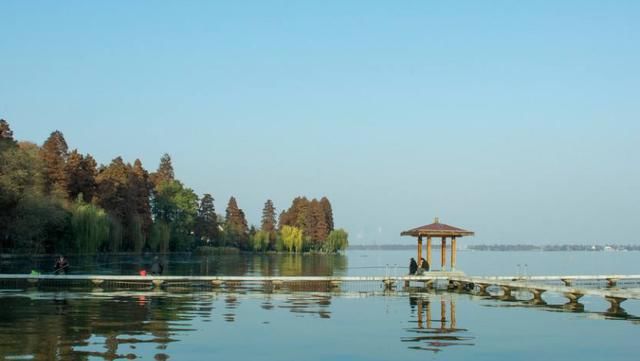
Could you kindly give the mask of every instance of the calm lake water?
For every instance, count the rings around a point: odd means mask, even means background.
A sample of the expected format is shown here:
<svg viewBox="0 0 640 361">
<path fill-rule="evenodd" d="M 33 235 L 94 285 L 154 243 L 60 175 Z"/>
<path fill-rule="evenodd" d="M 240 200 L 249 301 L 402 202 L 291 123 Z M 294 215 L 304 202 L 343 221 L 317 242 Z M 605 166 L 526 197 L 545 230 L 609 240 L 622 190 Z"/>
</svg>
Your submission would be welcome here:
<svg viewBox="0 0 640 361">
<path fill-rule="evenodd" d="M 250 359 L 255 360 L 461 360 L 465 359 L 486 360 L 506 359 L 533 360 L 639 360 L 637 341 L 640 329 L 640 301 L 624 302 L 624 313 L 608 314 L 608 303 L 598 297 L 583 297 L 579 309 L 566 307 L 564 297 L 544 294 L 547 305 L 533 305 L 527 302 L 506 302 L 493 297 L 484 297 L 440 291 L 383 293 L 379 284 L 368 288 L 331 293 L 310 290 L 298 292 L 282 291 L 267 293 L 239 289 L 154 291 L 148 290 L 60 290 L 36 288 L 18 289 L 6 286 L 0 290 L 0 357 L 10 360 L 28 359 L 45 360 L 113 360 L 117 359 L 160 360 Z M 165 259 L 168 274 L 219 275 L 377 275 L 405 273 L 412 251 L 366 251 L 349 251 L 343 256 L 290 256 L 286 255 L 197 257 L 173 256 Z M 639 273 L 640 252 L 459 252 L 458 268 L 473 275 L 560 274 Z M 131 274 L 148 267 L 151 257 L 72 258 L 73 273 Z M 49 270 L 54 260 L 48 259 L 4 259 L 0 264 L 0 272 L 28 272 L 32 269 Z"/>
</svg>

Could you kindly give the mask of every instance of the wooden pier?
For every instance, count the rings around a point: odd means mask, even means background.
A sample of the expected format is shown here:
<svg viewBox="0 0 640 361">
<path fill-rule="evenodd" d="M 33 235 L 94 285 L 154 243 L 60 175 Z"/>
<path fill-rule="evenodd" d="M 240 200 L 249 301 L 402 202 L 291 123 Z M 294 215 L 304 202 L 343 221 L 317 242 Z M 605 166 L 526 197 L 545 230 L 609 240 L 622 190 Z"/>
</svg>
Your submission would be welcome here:
<svg viewBox="0 0 640 361">
<path fill-rule="evenodd" d="M 95 288 L 106 287 L 145 287 L 149 288 L 168 287 L 174 285 L 208 287 L 215 288 L 226 287 L 230 288 L 250 285 L 275 290 L 294 285 L 322 285 L 328 290 L 340 290 L 343 285 L 362 283 L 377 284 L 386 291 L 414 288 L 431 288 L 443 285 L 450 289 L 489 295 L 489 289 L 498 289 L 505 298 L 513 298 L 513 291 L 525 291 L 531 294 L 532 300 L 542 302 L 542 294 L 546 292 L 563 295 L 572 303 L 577 303 L 580 298 L 586 295 L 602 297 L 610 303 L 613 309 L 618 308 L 623 301 L 630 299 L 640 299 L 640 288 L 617 288 L 618 282 L 634 282 L 640 284 L 640 275 L 563 275 L 522 277 L 518 276 L 495 276 L 491 277 L 469 276 L 461 272 L 434 271 L 418 276 L 150 276 L 128 275 L 46 275 L 0 274 L 0 282 L 12 282 L 23 283 L 31 286 L 46 285 L 58 288 L 87 285 Z M 578 282 L 603 282 L 605 287 L 593 288 L 577 286 Z"/>
</svg>

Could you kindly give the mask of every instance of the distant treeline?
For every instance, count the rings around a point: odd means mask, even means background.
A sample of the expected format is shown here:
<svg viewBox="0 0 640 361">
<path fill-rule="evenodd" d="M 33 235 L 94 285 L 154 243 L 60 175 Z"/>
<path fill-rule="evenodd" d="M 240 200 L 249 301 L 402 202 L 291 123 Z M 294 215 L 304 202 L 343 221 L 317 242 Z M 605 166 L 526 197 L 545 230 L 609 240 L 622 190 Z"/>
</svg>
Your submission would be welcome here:
<svg viewBox="0 0 640 361">
<path fill-rule="evenodd" d="M 91 154 L 82 154 L 75 149 L 70 151 L 61 131 L 54 131 L 41 146 L 28 142 L 17 142 L 7 122 L 0 118 L 0 253 L 13 252 L 36 254 L 47 253 L 144 252 L 190 251 L 198 248 L 217 247 L 233 247 L 241 250 L 302 252 L 306 251 L 335 252 L 346 248 L 349 234 L 341 229 L 335 229 L 331 202 L 326 198 L 308 200 L 304 197 L 295 198 L 290 208 L 280 214 L 277 223 L 275 206 L 271 200 L 265 202 L 260 227 L 249 226 L 244 213 L 233 196 L 228 201 L 225 217 L 216 213 L 213 198 L 209 193 L 199 196 L 175 177 L 171 157 L 163 154 L 156 172 L 148 172 L 137 158 L 132 165 L 118 156 L 110 164 L 98 166 Z"/>
<path fill-rule="evenodd" d="M 640 245 L 578 245 L 572 244 L 550 245 L 537 245 L 519 244 L 515 245 L 503 244 L 496 244 L 492 245 L 469 245 L 466 249 L 478 251 L 603 251 L 607 250 L 628 251 L 640 251 Z"/>
<path fill-rule="evenodd" d="M 468 245 L 465 249 L 476 251 L 610 251 L 640 251 L 640 245 L 540 245 L 518 244 L 495 244 L 493 245 Z M 385 245 L 349 245 L 349 249 L 354 250 L 412 250 L 416 249 L 416 245 L 406 245 L 408 244 L 394 245 L 389 244 Z M 440 249 L 440 244 L 433 244 L 432 249 Z"/>
</svg>

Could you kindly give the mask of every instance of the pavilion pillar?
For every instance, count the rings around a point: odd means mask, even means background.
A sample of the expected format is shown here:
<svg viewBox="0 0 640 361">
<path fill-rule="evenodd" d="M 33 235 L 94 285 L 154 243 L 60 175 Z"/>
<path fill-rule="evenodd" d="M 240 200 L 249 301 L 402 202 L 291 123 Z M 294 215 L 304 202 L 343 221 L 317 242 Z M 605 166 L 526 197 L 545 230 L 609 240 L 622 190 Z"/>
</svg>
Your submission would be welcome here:
<svg viewBox="0 0 640 361">
<path fill-rule="evenodd" d="M 428 236 L 427 239 L 427 263 L 428 263 L 430 268 L 434 267 L 433 266 L 432 261 L 432 253 L 431 251 L 432 247 L 431 236 Z"/>
<path fill-rule="evenodd" d="M 446 237 L 442 237 L 441 244 L 441 270 L 444 271 L 446 270 Z"/>
<path fill-rule="evenodd" d="M 456 237 L 452 237 L 451 250 L 451 269 L 452 271 L 455 270 L 456 264 Z"/>
<path fill-rule="evenodd" d="M 422 258 L 422 245 L 423 241 L 422 236 L 418 236 L 417 256 L 417 262 L 419 265 Z"/>
</svg>

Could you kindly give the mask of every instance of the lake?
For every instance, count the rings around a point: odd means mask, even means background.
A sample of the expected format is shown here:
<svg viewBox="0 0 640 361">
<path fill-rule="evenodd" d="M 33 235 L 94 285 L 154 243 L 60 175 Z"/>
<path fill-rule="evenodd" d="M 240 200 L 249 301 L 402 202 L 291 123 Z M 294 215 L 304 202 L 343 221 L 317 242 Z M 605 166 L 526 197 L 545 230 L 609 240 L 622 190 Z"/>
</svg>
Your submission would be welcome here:
<svg viewBox="0 0 640 361">
<path fill-rule="evenodd" d="M 608 303 L 599 298 L 586 296 L 580 300 L 584 308 L 570 308 L 563 297 L 545 293 L 546 306 L 524 302 L 507 302 L 491 297 L 441 291 L 382 292 L 378 284 L 370 289 L 329 293 L 316 291 L 278 291 L 266 293 L 240 289 L 155 291 L 149 290 L 62 290 L 35 288 L 18 289 L 5 286 L 0 292 L 0 355 L 8 360 L 112 360 L 116 359 L 159 360 L 247 359 L 258 360 L 460 360 L 464 359 L 489 360 L 508 358 L 523 360 L 638 360 L 636 339 L 640 333 L 640 301 L 626 301 L 624 313 L 607 313 Z M 405 274 L 413 251 L 358 250 L 332 256 L 312 255 L 238 255 L 202 257 L 174 255 L 165 258 L 167 274 L 218 275 L 366 275 Z M 475 275 L 639 273 L 640 252 L 487 252 L 459 252 L 457 268 Z M 149 265 L 152 255 L 141 257 L 71 257 L 72 273 L 133 274 Z M 25 273 L 33 269 L 47 271 L 53 266 L 53 258 L 1 259 L 0 272 Z"/>
</svg>

